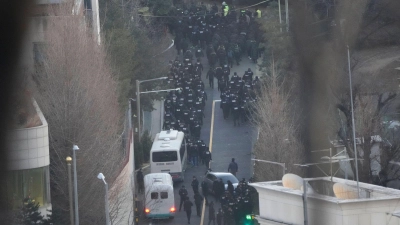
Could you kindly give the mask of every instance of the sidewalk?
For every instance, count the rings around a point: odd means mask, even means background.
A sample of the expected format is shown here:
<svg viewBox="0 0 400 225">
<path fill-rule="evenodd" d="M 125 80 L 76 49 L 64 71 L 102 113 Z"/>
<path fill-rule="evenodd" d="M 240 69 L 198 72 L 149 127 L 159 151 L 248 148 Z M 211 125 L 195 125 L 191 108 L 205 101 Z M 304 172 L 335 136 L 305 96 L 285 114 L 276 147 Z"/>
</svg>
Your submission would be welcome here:
<svg viewBox="0 0 400 225">
<path fill-rule="evenodd" d="M 143 116 L 143 131 L 148 130 L 150 135 L 152 139 L 153 140 L 156 134 L 160 132 L 162 128 L 163 119 L 161 115 L 163 114 L 162 106 L 162 102 L 160 101 L 154 101 L 154 110 L 150 112 L 144 111 Z"/>
</svg>

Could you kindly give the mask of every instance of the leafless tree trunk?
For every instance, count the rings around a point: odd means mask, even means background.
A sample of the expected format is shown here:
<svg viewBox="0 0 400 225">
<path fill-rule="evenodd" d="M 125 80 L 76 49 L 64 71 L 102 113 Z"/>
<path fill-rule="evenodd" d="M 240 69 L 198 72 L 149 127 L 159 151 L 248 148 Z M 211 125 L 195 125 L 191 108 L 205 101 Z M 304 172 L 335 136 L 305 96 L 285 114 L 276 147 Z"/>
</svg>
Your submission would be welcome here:
<svg viewBox="0 0 400 225">
<path fill-rule="evenodd" d="M 290 82 L 286 81 L 280 71 L 275 71 L 273 62 L 271 70 L 271 74 L 264 76 L 262 85 L 253 115 L 254 121 L 259 128 L 259 137 L 254 150 L 255 158 L 270 161 L 285 163 L 288 169 L 286 173 L 295 173 L 301 176 L 303 171 L 292 164 L 300 164 L 304 163 L 304 149 L 299 136 L 300 120 L 299 116 L 298 100 L 296 96 L 292 94 L 294 81 Z M 282 168 L 276 165 L 266 164 L 258 161 L 254 167 L 256 181 L 277 180 L 282 178 Z"/>
<path fill-rule="evenodd" d="M 86 28 L 83 16 L 71 16 L 68 7 L 60 6 L 54 16 L 48 17 L 47 28 L 45 35 L 45 44 L 42 50 L 44 58 L 42 69 L 32 76 L 36 87 L 35 96 L 49 124 L 50 148 L 51 160 L 50 158 L 52 200 L 53 206 L 67 213 L 68 209 L 67 172 L 65 158 L 72 155 L 72 145 L 77 144 L 81 150 L 76 152 L 77 158 L 78 187 L 80 220 L 81 224 L 100 224 L 104 222 L 104 186 L 96 177 L 100 171 L 106 176 L 107 181 L 111 184 L 119 172 L 120 163 L 123 155 L 123 148 L 121 138 L 121 120 L 122 116 L 118 102 L 118 95 L 117 84 L 111 71 L 106 52 L 89 36 L 90 29 Z"/>
</svg>

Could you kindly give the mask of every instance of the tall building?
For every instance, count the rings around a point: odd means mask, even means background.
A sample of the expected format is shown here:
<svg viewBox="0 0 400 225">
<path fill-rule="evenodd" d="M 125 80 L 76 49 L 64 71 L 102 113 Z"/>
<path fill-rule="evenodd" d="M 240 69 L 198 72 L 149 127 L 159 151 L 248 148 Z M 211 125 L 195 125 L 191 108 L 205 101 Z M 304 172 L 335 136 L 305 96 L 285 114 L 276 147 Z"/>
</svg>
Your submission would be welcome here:
<svg viewBox="0 0 400 225">
<path fill-rule="evenodd" d="M 47 210 L 51 210 L 50 187 L 50 180 L 49 167 L 50 163 L 49 150 L 49 143 L 48 124 L 37 103 L 33 99 L 32 105 L 24 106 L 24 108 L 33 108 L 33 110 L 26 109 L 33 113 L 23 113 L 24 118 L 21 118 L 17 128 L 12 130 L 8 136 L 8 141 L 7 170 L 7 180 L 3 183 L 7 196 L 6 200 L 9 205 L 10 209 L 18 209 L 22 204 L 24 199 L 28 197 L 34 201 L 40 204 L 40 210 L 44 216 L 48 214 Z"/>
<path fill-rule="evenodd" d="M 8 141 L 7 175 L 7 181 L 2 183 L 0 189 L 7 192 L 6 200 L 10 209 L 17 209 L 22 206 L 23 199 L 28 197 L 40 204 L 40 210 L 42 215 L 48 215 L 47 210 L 51 210 L 50 187 L 50 176 L 49 132 L 47 122 L 36 101 L 32 99 L 32 101 L 24 101 L 25 105 L 18 106 L 25 112 L 14 112 L 16 117 L 20 117 L 19 124 L 15 124 L 14 129 L 9 132 Z M 83 28 L 88 30 L 97 43 L 101 44 L 100 33 L 99 10 L 98 0 L 36 0 L 30 16 L 29 23 L 24 37 L 20 65 L 20 71 L 28 75 L 28 76 L 38 72 L 37 68 L 42 65 L 44 58 L 40 50 L 45 43 L 45 34 L 48 22 L 53 17 L 60 17 L 57 13 L 57 9 L 66 6 L 71 15 L 82 19 Z"/>
</svg>

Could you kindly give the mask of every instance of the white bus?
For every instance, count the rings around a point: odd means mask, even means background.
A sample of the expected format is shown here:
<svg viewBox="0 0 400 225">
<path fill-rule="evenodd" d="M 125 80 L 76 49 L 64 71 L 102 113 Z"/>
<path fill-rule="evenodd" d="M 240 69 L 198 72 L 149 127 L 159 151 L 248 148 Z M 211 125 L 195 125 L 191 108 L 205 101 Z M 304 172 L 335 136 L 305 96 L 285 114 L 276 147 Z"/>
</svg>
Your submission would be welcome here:
<svg viewBox="0 0 400 225">
<path fill-rule="evenodd" d="M 174 218 L 176 210 L 175 205 L 173 185 L 172 177 L 168 174 L 164 173 L 152 173 L 144 176 L 145 194 L 145 199 L 144 208 L 145 216 L 150 219 L 163 219 Z"/>
<path fill-rule="evenodd" d="M 176 130 L 168 130 L 166 131 L 162 131 L 156 135 L 151 149 L 150 156 L 150 161 L 151 173 L 169 173 L 172 177 L 173 181 L 184 181 L 184 174 L 186 167 L 187 163 L 187 159 L 186 142 L 184 137 L 184 133 Z"/>
</svg>

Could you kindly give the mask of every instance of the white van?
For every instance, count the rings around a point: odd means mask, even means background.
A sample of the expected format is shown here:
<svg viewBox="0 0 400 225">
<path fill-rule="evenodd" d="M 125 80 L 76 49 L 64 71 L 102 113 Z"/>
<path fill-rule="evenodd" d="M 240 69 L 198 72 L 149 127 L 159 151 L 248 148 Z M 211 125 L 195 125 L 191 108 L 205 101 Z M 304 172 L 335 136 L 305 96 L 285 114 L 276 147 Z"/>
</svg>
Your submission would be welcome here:
<svg viewBox="0 0 400 225">
<path fill-rule="evenodd" d="M 144 211 L 147 218 L 154 219 L 161 219 L 174 218 L 175 213 L 176 211 L 174 197 L 173 183 L 171 175 L 164 173 L 150 173 L 144 177 L 145 192 Z"/>
</svg>

